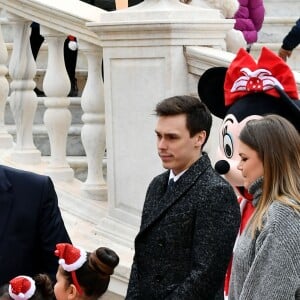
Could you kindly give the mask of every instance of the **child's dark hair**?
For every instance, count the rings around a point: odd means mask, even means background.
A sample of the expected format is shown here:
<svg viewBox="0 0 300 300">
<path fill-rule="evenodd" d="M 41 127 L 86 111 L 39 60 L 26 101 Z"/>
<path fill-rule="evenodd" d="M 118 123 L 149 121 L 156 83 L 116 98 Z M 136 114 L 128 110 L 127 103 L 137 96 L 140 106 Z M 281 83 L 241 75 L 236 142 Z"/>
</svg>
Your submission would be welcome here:
<svg viewBox="0 0 300 300">
<path fill-rule="evenodd" d="M 35 280 L 36 287 L 36 291 L 35 293 L 30 300 L 54 300 L 56 299 L 54 293 L 53 287 L 53 283 L 48 275 L 44 274 L 38 274 L 32 278 Z"/>
<path fill-rule="evenodd" d="M 97 299 L 106 292 L 110 281 L 110 275 L 112 275 L 116 266 L 117 266 L 119 262 L 119 258 L 117 254 L 112 250 L 105 247 L 101 247 L 92 253 L 87 252 L 87 260 L 80 268 L 75 271 L 78 282 L 84 293 L 88 297 Z M 69 284 L 73 283 L 71 273 L 61 269 L 63 273 Z"/>
<path fill-rule="evenodd" d="M 186 126 L 188 130 L 191 137 L 203 130 L 206 132 L 206 136 L 205 141 L 202 146 L 202 149 L 205 144 L 210 134 L 212 123 L 212 116 L 209 110 L 205 104 L 195 97 L 186 95 L 176 96 L 165 99 L 156 105 L 155 112 L 158 117 L 165 116 L 174 116 L 182 114 L 186 114 Z"/>
</svg>

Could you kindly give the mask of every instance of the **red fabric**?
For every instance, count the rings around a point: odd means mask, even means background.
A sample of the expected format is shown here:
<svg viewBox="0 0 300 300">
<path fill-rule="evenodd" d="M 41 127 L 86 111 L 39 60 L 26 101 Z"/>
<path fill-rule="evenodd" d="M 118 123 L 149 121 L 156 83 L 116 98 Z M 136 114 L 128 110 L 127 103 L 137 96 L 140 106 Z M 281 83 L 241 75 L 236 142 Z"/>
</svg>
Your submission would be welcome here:
<svg viewBox="0 0 300 300">
<path fill-rule="evenodd" d="M 68 35 L 68 37 L 67 38 L 71 41 L 76 41 L 76 37 L 72 36 L 73 35 Z"/>
<path fill-rule="evenodd" d="M 15 295 L 19 295 L 21 293 L 26 294 L 26 292 L 30 289 L 31 285 L 31 283 L 28 279 L 21 276 L 18 276 L 11 280 L 10 283 L 12 291 Z"/>
<path fill-rule="evenodd" d="M 81 295 L 83 294 L 83 292 L 81 288 L 77 279 L 76 273 L 77 272 L 73 271 L 71 273 L 72 280 L 76 288 L 78 293 Z"/>
<path fill-rule="evenodd" d="M 54 254 L 60 258 L 65 260 L 65 262 L 67 265 L 75 263 L 76 261 L 80 259 L 81 255 L 80 250 L 78 249 L 72 245 L 67 243 L 60 243 L 56 245 L 56 249 L 54 253 Z"/>
<path fill-rule="evenodd" d="M 263 92 L 279 99 L 280 96 L 273 85 L 277 85 L 284 89 L 290 98 L 294 99 L 298 99 L 298 91 L 294 76 L 290 68 L 278 55 L 267 48 L 263 47 L 257 62 L 254 59 L 246 50 L 241 48 L 227 70 L 224 84 L 225 100 L 225 105 L 227 106 L 231 105 L 240 98 L 248 94 L 258 92 Z"/>
<path fill-rule="evenodd" d="M 230 278 L 232 266 L 232 263 L 233 257 L 231 257 L 229 264 L 227 268 L 226 275 L 225 274 L 224 290 L 225 295 L 228 296 L 229 288 Z"/>
</svg>

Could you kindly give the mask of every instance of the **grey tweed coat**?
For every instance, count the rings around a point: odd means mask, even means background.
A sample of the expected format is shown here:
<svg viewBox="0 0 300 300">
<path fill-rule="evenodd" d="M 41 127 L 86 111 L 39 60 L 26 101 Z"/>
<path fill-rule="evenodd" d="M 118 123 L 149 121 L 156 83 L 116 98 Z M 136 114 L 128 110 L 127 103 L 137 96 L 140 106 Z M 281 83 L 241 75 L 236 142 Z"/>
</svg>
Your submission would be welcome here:
<svg viewBox="0 0 300 300">
<path fill-rule="evenodd" d="M 240 221 L 240 212 L 235 193 L 229 184 L 212 169 L 209 157 L 205 154 L 196 162 L 180 177 L 172 191 L 167 190 L 169 170 L 154 178 L 148 189 L 144 205 L 140 230 L 135 240 L 135 254 L 126 298 L 127 300 L 136 299 L 150 300 L 161 299 L 196 300 L 207 299 L 223 299 L 223 286 L 226 269 L 231 256 Z"/>
</svg>

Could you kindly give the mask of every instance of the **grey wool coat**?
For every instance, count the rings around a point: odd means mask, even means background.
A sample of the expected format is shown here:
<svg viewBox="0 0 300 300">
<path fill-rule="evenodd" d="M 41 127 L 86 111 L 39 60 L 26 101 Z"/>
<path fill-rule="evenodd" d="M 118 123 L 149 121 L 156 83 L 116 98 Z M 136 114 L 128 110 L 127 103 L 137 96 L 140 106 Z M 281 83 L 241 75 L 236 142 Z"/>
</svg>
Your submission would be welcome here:
<svg viewBox="0 0 300 300">
<path fill-rule="evenodd" d="M 135 240 L 135 254 L 126 298 L 127 300 L 136 299 L 150 300 L 166 299 L 179 300 L 223 299 L 223 287 L 225 274 L 240 224 L 240 212 L 235 193 L 230 185 L 213 170 L 208 156 L 204 153 L 179 179 L 175 184 L 173 191 L 167 190 L 169 170 L 153 179 L 148 189 L 144 205 L 140 230 Z"/>
</svg>

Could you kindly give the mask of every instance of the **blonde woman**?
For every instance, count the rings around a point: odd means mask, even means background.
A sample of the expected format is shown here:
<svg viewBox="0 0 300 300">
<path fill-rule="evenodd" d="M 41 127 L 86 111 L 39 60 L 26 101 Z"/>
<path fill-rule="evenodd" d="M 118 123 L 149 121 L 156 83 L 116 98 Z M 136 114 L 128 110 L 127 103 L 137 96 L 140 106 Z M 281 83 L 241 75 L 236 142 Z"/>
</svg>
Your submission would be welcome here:
<svg viewBox="0 0 300 300">
<path fill-rule="evenodd" d="M 240 133 L 239 154 L 241 159 L 238 168 L 242 173 L 244 180 L 244 186 L 254 195 L 255 212 L 246 229 L 238 241 L 235 251 L 230 283 L 229 300 L 262 300 L 266 299 L 283 300 L 300 299 L 300 137 L 297 131 L 289 121 L 277 115 L 269 115 L 261 119 L 248 121 Z"/>
</svg>

